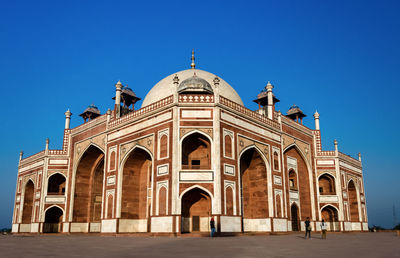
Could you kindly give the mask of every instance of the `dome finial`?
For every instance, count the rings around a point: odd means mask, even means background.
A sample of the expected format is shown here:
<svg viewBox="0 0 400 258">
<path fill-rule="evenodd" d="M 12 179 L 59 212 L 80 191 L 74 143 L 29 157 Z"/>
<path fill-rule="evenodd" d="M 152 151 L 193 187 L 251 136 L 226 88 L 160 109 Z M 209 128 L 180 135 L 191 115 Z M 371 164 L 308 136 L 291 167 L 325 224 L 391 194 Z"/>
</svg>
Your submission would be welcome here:
<svg viewBox="0 0 400 258">
<path fill-rule="evenodd" d="M 194 49 L 192 50 L 191 65 L 191 69 L 195 69 L 195 61 L 194 63 L 195 59 L 194 54 Z"/>
</svg>

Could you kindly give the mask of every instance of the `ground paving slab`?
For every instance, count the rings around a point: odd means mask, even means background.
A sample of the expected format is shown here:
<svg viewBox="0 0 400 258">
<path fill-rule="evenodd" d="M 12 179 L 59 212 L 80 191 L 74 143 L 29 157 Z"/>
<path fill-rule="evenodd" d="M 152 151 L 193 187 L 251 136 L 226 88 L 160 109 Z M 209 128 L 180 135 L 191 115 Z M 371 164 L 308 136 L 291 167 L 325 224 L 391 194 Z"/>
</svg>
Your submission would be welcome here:
<svg viewBox="0 0 400 258">
<path fill-rule="evenodd" d="M 203 237 L 155 237 L 143 236 L 139 237 L 76 235 L 14 235 L 0 236 L 0 257 L 125 257 L 259 257 L 337 257 L 341 258 L 350 257 L 400 257 L 400 239 L 395 232 L 383 232 L 381 233 L 366 233 L 328 234 L 327 239 L 323 241 L 319 234 L 313 234 L 311 239 L 304 239 L 303 234 L 256 236 L 217 237 L 213 238 Z"/>
</svg>

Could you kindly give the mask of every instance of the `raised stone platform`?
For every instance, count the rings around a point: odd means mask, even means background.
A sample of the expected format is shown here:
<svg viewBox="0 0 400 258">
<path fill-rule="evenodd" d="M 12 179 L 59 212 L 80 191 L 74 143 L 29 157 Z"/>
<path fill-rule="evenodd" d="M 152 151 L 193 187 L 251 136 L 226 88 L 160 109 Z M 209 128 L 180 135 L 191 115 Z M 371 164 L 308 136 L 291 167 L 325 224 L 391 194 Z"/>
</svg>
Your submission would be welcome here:
<svg viewBox="0 0 400 258">
<path fill-rule="evenodd" d="M 303 234 L 244 236 L 207 238 L 209 237 L 150 237 L 146 236 L 136 237 L 90 235 L 81 234 L 77 235 L 15 235 L 0 236 L 0 248 L 2 257 L 41 257 L 45 256 L 54 257 L 157 257 L 312 257 L 400 257 L 400 239 L 395 232 L 381 232 L 377 233 L 328 233 L 326 240 L 322 240 L 319 234 L 313 234 L 311 240 L 304 240 Z"/>
</svg>

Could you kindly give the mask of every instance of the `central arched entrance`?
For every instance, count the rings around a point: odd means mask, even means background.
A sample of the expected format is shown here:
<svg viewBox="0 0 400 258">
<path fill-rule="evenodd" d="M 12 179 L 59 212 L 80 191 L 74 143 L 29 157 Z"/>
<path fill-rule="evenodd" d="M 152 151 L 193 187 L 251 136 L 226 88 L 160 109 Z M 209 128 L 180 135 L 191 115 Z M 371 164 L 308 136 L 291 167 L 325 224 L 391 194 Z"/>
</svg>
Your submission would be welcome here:
<svg viewBox="0 0 400 258">
<path fill-rule="evenodd" d="M 294 203 L 291 206 L 291 217 L 292 231 L 299 231 L 300 229 L 299 212 L 298 206 Z"/>
<path fill-rule="evenodd" d="M 212 208 L 211 203 L 211 198 L 209 194 L 205 191 L 199 188 L 193 188 L 187 192 L 182 196 L 181 207 L 181 214 L 182 218 L 181 225 L 181 233 L 198 232 L 209 232 L 209 221 L 211 217 Z"/>
<path fill-rule="evenodd" d="M 63 212 L 59 207 L 55 206 L 53 206 L 46 211 L 45 216 L 45 220 L 43 226 L 43 233 L 57 233 L 61 232 L 61 219 L 62 221 Z"/>
<path fill-rule="evenodd" d="M 322 218 L 327 224 L 327 230 L 330 231 L 339 231 L 338 214 L 337 210 L 333 207 L 329 205 L 327 206 L 325 206 L 321 211 Z"/>
<path fill-rule="evenodd" d="M 73 212 L 73 222 L 90 223 L 89 230 L 93 232 L 99 232 L 100 230 L 103 185 L 104 163 L 104 154 L 100 149 L 92 145 L 84 153 L 77 167 L 75 179 L 75 188 Z"/>
<path fill-rule="evenodd" d="M 121 209 L 121 219 L 119 227 L 120 232 L 144 232 L 149 231 L 150 226 L 148 218 L 150 214 L 151 205 L 151 201 L 149 193 L 151 188 L 152 176 L 152 157 L 147 151 L 139 147 L 137 147 L 130 152 L 123 166 Z"/>
<path fill-rule="evenodd" d="M 267 230 L 264 228 L 260 219 L 264 219 L 268 217 L 268 196 L 267 173 L 266 165 L 261 155 L 256 148 L 250 148 L 243 153 L 240 158 L 241 198 L 242 229 L 242 231 L 263 231 Z"/>
<path fill-rule="evenodd" d="M 151 166 L 151 156 L 145 151 L 137 147 L 135 150 L 131 152 L 124 165 L 123 172 L 122 195 L 121 218 L 126 219 L 145 219 L 147 214 L 147 189 L 150 188 Z"/>
<path fill-rule="evenodd" d="M 313 218 L 311 195 L 310 176 L 308 166 L 306 160 L 302 157 L 304 157 L 300 150 L 295 146 L 291 146 L 284 151 L 284 160 L 286 161 L 288 168 L 288 183 L 289 187 L 287 190 L 287 194 L 294 193 L 292 194 L 296 197 L 292 199 L 297 202 L 299 211 L 298 220 L 301 222 L 305 221 L 307 217 Z"/>
</svg>

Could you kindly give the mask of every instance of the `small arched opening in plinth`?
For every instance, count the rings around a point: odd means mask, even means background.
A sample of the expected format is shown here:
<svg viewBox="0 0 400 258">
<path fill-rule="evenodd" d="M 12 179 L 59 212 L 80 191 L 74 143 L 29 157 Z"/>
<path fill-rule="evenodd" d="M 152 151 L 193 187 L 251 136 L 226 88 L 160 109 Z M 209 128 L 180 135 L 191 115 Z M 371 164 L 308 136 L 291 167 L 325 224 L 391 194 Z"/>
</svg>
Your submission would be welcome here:
<svg viewBox="0 0 400 258">
<path fill-rule="evenodd" d="M 336 208 L 330 205 L 325 205 L 321 210 L 322 219 L 327 223 L 327 230 L 330 231 L 340 231 L 338 217 L 338 212 Z"/>
<path fill-rule="evenodd" d="M 211 196 L 205 191 L 201 189 L 196 187 L 188 191 L 182 196 L 181 201 L 181 215 L 182 219 L 181 224 L 181 233 L 198 232 L 209 232 L 209 223 L 211 216 L 212 211 Z"/>
<path fill-rule="evenodd" d="M 63 214 L 63 210 L 57 206 L 53 206 L 49 208 L 48 208 L 45 213 L 45 220 L 43 226 L 43 233 L 57 233 L 61 232 L 61 225 Z"/>
</svg>

